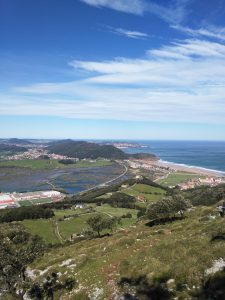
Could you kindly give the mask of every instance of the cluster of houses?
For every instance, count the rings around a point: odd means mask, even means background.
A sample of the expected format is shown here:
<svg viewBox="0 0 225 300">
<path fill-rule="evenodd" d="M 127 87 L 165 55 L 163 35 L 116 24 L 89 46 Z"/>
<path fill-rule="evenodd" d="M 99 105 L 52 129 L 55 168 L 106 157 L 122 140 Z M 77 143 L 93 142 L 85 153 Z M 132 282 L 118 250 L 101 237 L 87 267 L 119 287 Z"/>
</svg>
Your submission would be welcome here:
<svg viewBox="0 0 225 300">
<path fill-rule="evenodd" d="M 159 166 L 152 163 L 152 161 L 146 160 L 126 160 L 126 162 L 130 168 L 135 169 L 142 169 L 154 171 L 159 171 L 165 173 L 166 173 L 170 170 L 172 170 L 169 167 Z"/>
<path fill-rule="evenodd" d="M 0 209 L 9 208 L 11 208 L 23 206 L 24 201 L 28 201 L 26 202 L 31 205 L 35 205 L 42 204 L 44 199 L 45 204 L 46 203 L 54 202 L 62 200 L 62 199 L 66 196 L 58 191 L 52 191 L 54 190 L 50 191 L 39 191 L 35 192 L 19 193 L 0 193 Z"/>
<path fill-rule="evenodd" d="M 40 148 L 32 148 L 22 153 L 17 154 L 10 156 L 7 157 L 7 160 L 16 160 L 31 159 L 29 160 L 35 159 L 39 159 L 43 157 L 51 159 L 64 160 L 70 159 L 71 160 L 77 161 L 80 159 L 76 158 L 72 158 L 62 155 L 52 153 L 48 153 L 48 151 L 44 149 Z"/>
<path fill-rule="evenodd" d="M 214 187 L 212 186 L 216 186 L 222 183 L 225 183 L 225 179 L 221 177 L 208 177 L 204 178 L 194 178 L 183 183 L 178 184 L 177 186 L 182 190 L 192 189 L 193 188 L 204 185 Z"/>
</svg>

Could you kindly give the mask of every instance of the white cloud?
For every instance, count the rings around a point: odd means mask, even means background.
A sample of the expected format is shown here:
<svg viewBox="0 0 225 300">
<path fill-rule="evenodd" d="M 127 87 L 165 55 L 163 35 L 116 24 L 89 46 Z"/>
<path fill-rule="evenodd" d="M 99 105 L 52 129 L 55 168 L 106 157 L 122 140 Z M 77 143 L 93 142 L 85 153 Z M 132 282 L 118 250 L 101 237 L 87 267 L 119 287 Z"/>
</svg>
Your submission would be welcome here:
<svg viewBox="0 0 225 300">
<path fill-rule="evenodd" d="M 225 45 L 193 39 L 175 43 L 156 49 L 149 50 L 144 58 L 131 59 L 125 58 L 118 58 L 108 61 L 73 61 L 69 64 L 74 67 L 77 72 L 85 70 L 87 75 L 86 79 L 62 83 L 51 83 L 35 84 L 31 86 L 15 88 L 10 92 L 1 95 L 1 115 L 42 115 L 61 116 L 70 118 L 91 119 L 126 120 L 172 122 L 209 123 L 225 124 Z"/>
<path fill-rule="evenodd" d="M 134 39 L 145 39 L 149 37 L 150 36 L 146 33 L 141 32 L 139 31 L 129 30 L 121 28 L 116 28 L 110 27 L 108 26 L 109 31 L 115 34 L 123 36 Z"/>
<path fill-rule="evenodd" d="M 189 35 L 197 37 L 201 36 L 206 37 L 217 39 L 223 41 L 225 41 L 225 29 L 224 27 L 220 27 L 210 26 L 207 28 L 191 29 L 191 28 L 178 25 L 172 25 L 171 27 L 175 29 L 183 32 Z"/>
<path fill-rule="evenodd" d="M 134 14 L 141 15 L 143 14 L 146 8 L 146 4 L 144 1 L 140 0 L 95 0 L 80 0 L 83 2 L 89 5 L 99 7 L 104 7 L 111 8 L 111 9 L 123 12 L 128 13 Z"/>
<path fill-rule="evenodd" d="M 191 0 L 181 0 L 171 1 L 169 5 L 164 6 L 159 4 L 155 1 L 135 0 L 79 0 L 89 5 L 94 6 L 99 8 L 103 7 L 112 9 L 118 11 L 139 15 L 143 15 L 145 13 L 151 13 L 172 24 L 177 24 L 181 22 L 185 19 L 188 12 L 187 6 L 193 1 Z"/>
</svg>

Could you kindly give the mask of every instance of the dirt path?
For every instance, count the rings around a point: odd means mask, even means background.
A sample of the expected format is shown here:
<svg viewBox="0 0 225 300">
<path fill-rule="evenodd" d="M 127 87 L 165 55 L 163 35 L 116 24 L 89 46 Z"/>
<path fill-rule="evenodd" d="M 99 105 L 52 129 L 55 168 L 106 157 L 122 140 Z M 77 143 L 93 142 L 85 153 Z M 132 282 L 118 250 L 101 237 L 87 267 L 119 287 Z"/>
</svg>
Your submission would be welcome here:
<svg viewBox="0 0 225 300">
<path fill-rule="evenodd" d="M 53 224 L 54 232 L 57 238 L 60 242 L 62 245 L 64 241 L 64 240 L 61 235 L 59 231 L 58 224 L 57 220 L 53 220 Z"/>
</svg>

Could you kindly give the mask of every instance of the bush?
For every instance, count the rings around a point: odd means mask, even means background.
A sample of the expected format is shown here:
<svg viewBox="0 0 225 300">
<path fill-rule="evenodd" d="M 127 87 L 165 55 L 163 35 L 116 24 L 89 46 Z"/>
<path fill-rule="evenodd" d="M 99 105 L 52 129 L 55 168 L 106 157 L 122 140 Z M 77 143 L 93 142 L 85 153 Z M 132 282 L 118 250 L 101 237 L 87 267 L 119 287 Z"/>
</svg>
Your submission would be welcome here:
<svg viewBox="0 0 225 300">
<path fill-rule="evenodd" d="M 149 205 L 147 209 L 147 216 L 148 216 L 150 220 L 168 218 L 168 220 L 171 216 L 175 216 L 175 214 L 180 213 L 181 216 L 183 216 L 185 210 L 189 207 L 189 203 L 184 199 L 182 195 L 174 195 L 174 197 L 166 197 L 161 200 L 160 200 Z"/>
</svg>

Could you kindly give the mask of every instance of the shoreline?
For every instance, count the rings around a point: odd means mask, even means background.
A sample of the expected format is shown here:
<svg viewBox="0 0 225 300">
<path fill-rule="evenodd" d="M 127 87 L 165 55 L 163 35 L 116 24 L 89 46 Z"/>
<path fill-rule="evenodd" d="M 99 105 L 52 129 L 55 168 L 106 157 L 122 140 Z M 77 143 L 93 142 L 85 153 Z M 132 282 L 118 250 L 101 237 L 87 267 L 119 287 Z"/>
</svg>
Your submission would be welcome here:
<svg viewBox="0 0 225 300">
<path fill-rule="evenodd" d="M 155 166 L 167 168 L 171 169 L 175 171 L 179 171 L 189 173 L 193 173 L 206 176 L 225 177 L 225 170 L 224 172 L 222 171 L 214 170 L 201 167 L 191 166 L 186 165 L 182 164 L 179 164 L 171 162 L 160 160 L 156 161 L 150 163 L 154 166 Z"/>
</svg>

